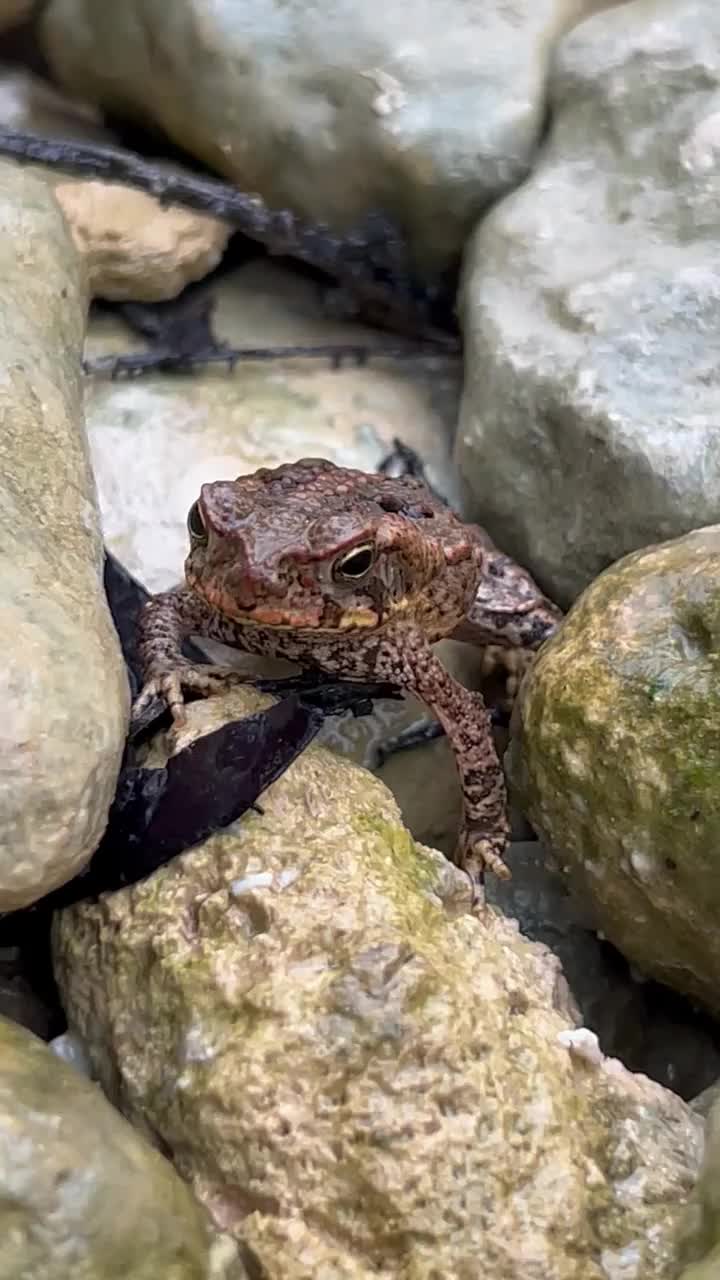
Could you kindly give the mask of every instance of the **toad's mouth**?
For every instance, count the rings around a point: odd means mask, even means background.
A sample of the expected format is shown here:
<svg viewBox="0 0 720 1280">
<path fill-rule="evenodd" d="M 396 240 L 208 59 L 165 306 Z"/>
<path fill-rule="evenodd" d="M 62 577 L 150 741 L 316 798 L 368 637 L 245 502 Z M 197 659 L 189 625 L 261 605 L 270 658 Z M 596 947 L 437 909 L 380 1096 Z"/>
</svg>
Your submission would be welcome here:
<svg viewBox="0 0 720 1280">
<path fill-rule="evenodd" d="M 344 609 L 334 602 L 313 604 L 305 607 L 285 602 L 261 601 L 250 607 L 241 607 L 236 600 L 222 591 L 209 589 L 199 582 L 190 582 L 191 586 L 201 594 L 211 608 L 227 620 L 242 626 L 263 628 L 275 631 L 324 633 L 333 634 L 361 628 L 366 629 L 376 627 L 379 622 L 379 615 L 369 607 L 355 606 Z"/>
</svg>

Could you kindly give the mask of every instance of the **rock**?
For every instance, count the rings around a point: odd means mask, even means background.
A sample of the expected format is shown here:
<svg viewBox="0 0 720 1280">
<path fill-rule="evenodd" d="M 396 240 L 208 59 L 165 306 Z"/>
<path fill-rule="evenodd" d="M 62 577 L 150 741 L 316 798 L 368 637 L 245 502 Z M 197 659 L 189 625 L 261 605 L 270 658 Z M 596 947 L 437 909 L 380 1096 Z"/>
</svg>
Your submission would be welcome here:
<svg viewBox="0 0 720 1280">
<path fill-rule="evenodd" d="M 381 783 L 319 747 L 312 747 L 262 796 L 263 815 L 252 814 L 139 885 L 62 913 L 55 928 L 56 969 L 72 1029 L 84 1040 L 94 1071 L 129 1118 L 175 1154 L 175 1164 L 222 1228 L 244 1238 L 256 1273 L 298 1280 L 324 1275 L 355 1279 L 476 1275 L 479 1257 L 487 1280 L 665 1280 L 674 1274 L 676 1225 L 699 1166 L 702 1122 L 676 1096 L 586 1049 L 574 1031 L 556 961 L 500 918 L 459 915 L 468 900 L 467 879 L 435 852 L 414 844 L 400 823 L 397 807 Z M 184 739 L 262 703 L 248 690 L 191 705 Z"/>
<path fill-rule="evenodd" d="M 113 142 L 113 136 L 103 125 L 101 112 L 88 104 L 64 95 L 39 76 L 24 67 L 0 64 L 0 118 L 3 128 L 11 131 L 28 132 L 43 136 L 99 142 Z M 31 166 L 34 170 L 49 174 L 52 179 L 66 180 L 65 176 L 42 166 Z"/>
<path fill-rule="evenodd" d="M 526 177 L 544 120 L 544 68 L 557 33 L 597 5 L 590 0 L 517 0 L 513 5 L 447 0 L 414 5 L 411 32 L 402 0 L 362 10 L 350 0 L 290 6 L 273 0 L 224 0 L 209 8 L 198 0 L 176 2 L 171 23 L 164 0 L 132 0 L 118 7 L 101 0 L 52 0 L 40 23 L 42 46 L 56 76 L 71 92 L 161 128 L 175 142 L 244 189 L 259 193 L 270 205 L 342 227 L 356 226 L 368 213 L 382 212 L 400 223 L 410 235 L 418 261 L 437 270 L 458 256 L 467 232 L 487 204 Z"/>
<path fill-rule="evenodd" d="M 557 956 L 584 1026 L 596 1033 L 602 1050 L 610 1057 L 619 1058 L 630 1071 L 645 1074 L 692 1103 L 693 1109 L 705 1114 L 706 1098 L 720 1074 L 720 1030 L 717 1024 L 669 987 L 647 980 L 623 958 L 615 948 L 591 929 L 591 915 L 583 898 L 571 893 L 566 879 L 555 866 L 539 840 L 511 843 L 506 858 L 513 879 L 504 882 L 488 876 L 486 898 L 507 916 L 517 920 L 523 936 L 546 945 Z"/>
<path fill-rule="evenodd" d="M 0 32 L 3 32 L 21 23 L 30 16 L 34 7 L 34 0 L 0 0 Z"/>
<path fill-rule="evenodd" d="M 557 51 L 549 86 L 553 126 L 531 178 L 484 219 L 467 249 L 461 307 L 467 369 L 456 455 L 467 484 L 469 509 L 504 549 L 529 568 L 549 595 L 564 607 L 602 570 L 626 553 L 720 519 L 720 461 L 715 444 L 720 398 L 720 278 L 715 167 L 720 137 L 720 9 L 714 0 L 641 0 L 590 18 L 565 37 Z"/>
<path fill-rule="evenodd" d="M 717 860 L 720 843 L 720 740 L 718 736 L 717 656 L 720 649 L 718 574 L 720 570 L 720 525 L 630 555 L 604 574 L 581 596 L 556 636 L 545 646 L 523 685 L 516 705 L 517 729 L 508 764 L 515 791 L 531 821 L 591 911 L 596 925 L 638 969 L 695 998 L 716 1014 L 720 1008 L 720 945 L 717 928 L 720 894 Z"/>
<path fill-rule="evenodd" d="M 129 698 L 125 670 L 102 588 L 102 543 L 82 412 L 80 365 L 86 303 L 80 265 L 58 207 L 44 182 L 10 163 L 0 164 L 0 326 L 4 375 L 0 383 L 0 538 L 3 550 L 0 572 L 2 666 L 0 693 L 2 712 L 2 777 L 0 783 L 0 911 L 24 906 L 76 874 L 94 851 L 105 825 L 123 749 Z"/>
<path fill-rule="evenodd" d="M 189 283 L 202 279 L 219 263 L 232 231 L 224 221 L 178 207 L 164 208 L 156 198 L 117 183 L 77 180 L 45 165 L 32 167 L 49 181 L 69 223 L 77 247 L 85 259 L 91 295 L 104 299 L 152 302 L 176 297 Z M 40 134 L 45 136 L 113 143 L 113 135 L 101 125 L 99 114 L 87 105 L 71 101 L 25 69 L 7 68 L 0 70 L 0 117 L 4 128 Z"/>
<path fill-rule="evenodd" d="M 701 1174 L 688 1208 L 684 1225 L 684 1251 L 690 1263 L 680 1274 L 679 1280 L 715 1280 L 720 1272 L 720 1105 L 715 1101 L 707 1120 L 705 1152 Z"/>
<path fill-rule="evenodd" d="M 0 1228 L 3 1244 L 0 1254 L 0 1280 L 40 1277 L 44 1280 L 108 1280 L 111 1275 L 131 1280 L 241 1280 L 245 1275 L 229 1237 L 214 1236 L 206 1217 L 167 1160 L 151 1148 L 104 1099 L 99 1089 L 60 1061 L 33 1035 L 0 1017 Z"/>
<path fill-rule="evenodd" d="M 190 283 L 202 279 L 219 263 L 232 231 L 227 223 L 180 208 L 163 208 L 156 198 L 117 184 L 98 182 L 60 182 L 55 185 L 55 194 L 69 222 L 76 245 L 86 259 L 90 288 L 94 296 L 112 300 L 158 301 L 174 298 Z"/>
</svg>

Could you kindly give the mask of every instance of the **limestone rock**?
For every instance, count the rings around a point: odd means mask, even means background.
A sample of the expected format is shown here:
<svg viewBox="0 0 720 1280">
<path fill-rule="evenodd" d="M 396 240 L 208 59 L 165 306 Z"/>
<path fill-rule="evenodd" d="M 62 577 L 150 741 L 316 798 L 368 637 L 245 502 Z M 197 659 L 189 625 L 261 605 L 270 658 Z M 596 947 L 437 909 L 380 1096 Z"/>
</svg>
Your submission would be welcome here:
<svg viewBox="0 0 720 1280">
<path fill-rule="evenodd" d="M 114 791 L 124 740 L 129 697 L 125 670 L 102 588 L 102 544 L 82 410 L 80 365 L 86 305 L 81 268 L 61 214 L 44 181 L 12 165 L 0 163 L 0 346 L 4 373 L 0 385 L 0 601 L 2 739 L 0 789 L 0 911 L 24 906 L 78 872 L 97 846 Z"/>
<path fill-rule="evenodd" d="M 508 759 L 513 784 L 532 822 L 594 915 L 595 924 L 640 970 L 697 999 L 716 1013 L 720 1010 L 720 943 L 716 924 L 720 907 L 720 752 L 717 665 L 720 652 L 720 525 L 630 555 L 604 574 L 582 595 L 554 638 L 542 650 L 521 689 L 516 709 L 518 731 Z"/>
<path fill-rule="evenodd" d="M 130 1280 L 238 1280 L 245 1276 L 232 1240 L 214 1235 L 205 1215 L 167 1161 L 149 1146 L 103 1098 L 101 1091 L 60 1060 L 33 1035 L 0 1017 L 0 1280 L 110 1280 L 111 1275 Z"/>
<path fill-rule="evenodd" d="M 170 18 L 165 0 L 131 0 L 112 6 L 104 0 L 52 0 L 40 23 L 44 49 L 55 73 L 68 90 L 161 127 L 172 140 L 248 191 L 257 191 L 270 205 L 340 226 L 356 225 L 368 212 L 382 212 L 404 225 L 423 264 L 440 268 L 459 253 L 465 234 L 487 203 L 526 177 L 543 119 L 545 66 L 557 32 L 597 5 L 591 0 L 516 0 L 511 6 L 494 0 L 478 5 L 468 0 L 424 0 L 414 5 L 411 29 L 402 0 L 369 7 L 345 0 L 289 5 L 279 0 L 221 0 L 209 8 L 203 0 L 175 0 Z"/>
<path fill-rule="evenodd" d="M 668 1280 L 674 1274 L 677 1219 L 696 1176 L 702 1123 L 676 1096 L 587 1050 L 568 1018 L 556 961 L 500 918 L 459 915 L 468 899 L 467 880 L 437 854 L 411 841 L 383 784 L 319 747 L 312 747 L 262 796 L 263 815 L 252 814 L 139 885 L 62 913 L 55 932 L 56 969 L 73 1029 L 84 1039 L 95 1072 L 128 1117 L 175 1153 L 176 1166 L 223 1228 L 245 1239 L 259 1273 L 283 1279 L 476 1276 L 479 1263 L 487 1280 Z M 256 694 L 242 691 L 189 708 L 188 738 L 261 703 Z"/>
<path fill-rule="evenodd" d="M 626 553 L 720 519 L 720 457 L 715 444 L 720 406 L 720 235 L 717 218 L 717 160 L 720 143 L 720 7 L 712 0 L 637 0 L 589 19 L 566 36 L 557 50 L 549 85 L 553 127 L 529 182 L 497 206 L 478 228 L 466 254 L 462 307 L 467 372 L 456 455 L 468 486 L 469 508 L 505 550 L 530 569 L 550 596 L 565 607 L 602 570 Z"/>
</svg>

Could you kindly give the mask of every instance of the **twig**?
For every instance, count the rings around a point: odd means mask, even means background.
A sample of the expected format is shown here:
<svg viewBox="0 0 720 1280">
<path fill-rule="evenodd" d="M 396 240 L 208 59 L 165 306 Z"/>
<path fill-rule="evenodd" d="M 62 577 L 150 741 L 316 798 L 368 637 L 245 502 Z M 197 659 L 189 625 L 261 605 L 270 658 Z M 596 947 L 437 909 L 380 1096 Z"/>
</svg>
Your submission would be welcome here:
<svg viewBox="0 0 720 1280">
<path fill-rule="evenodd" d="M 109 374 L 112 380 L 122 375 L 137 377 L 147 373 L 165 371 L 178 372 L 189 371 L 199 366 L 216 363 L 226 364 L 231 372 L 239 362 L 266 361 L 298 358 L 329 359 L 334 369 L 338 369 L 346 361 L 353 361 L 361 368 L 371 359 L 381 358 L 397 360 L 402 359 L 422 358 L 439 354 L 435 348 L 420 347 L 368 346 L 345 344 L 323 344 L 312 346 L 286 346 L 247 348 L 218 348 L 181 356 L 169 350 L 159 350 L 97 357 L 83 361 L 84 371 L 88 374 Z"/>
<path fill-rule="evenodd" d="M 389 328 L 433 341 L 445 349 L 456 350 L 457 338 L 432 325 L 433 292 L 414 281 L 408 273 L 403 242 L 389 222 L 379 216 L 371 216 L 357 233 L 340 236 L 323 224 L 307 225 L 288 210 L 270 211 L 259 196 L 245 194 L 226 182 L 185 171 L 168 170 L 120 147 L 43 137 L 16 131 L 0 130 L 0 153 L 25 163 L 38 163 L 76 175 L 129 185 L 153 195 L 164 205 L 177 204 L 222 219 L 253 240 L 262 243 L 271 254 L 291 256 L 338 279 L 360 301 L 371 309 L 376 320 Z"/>
</svg>

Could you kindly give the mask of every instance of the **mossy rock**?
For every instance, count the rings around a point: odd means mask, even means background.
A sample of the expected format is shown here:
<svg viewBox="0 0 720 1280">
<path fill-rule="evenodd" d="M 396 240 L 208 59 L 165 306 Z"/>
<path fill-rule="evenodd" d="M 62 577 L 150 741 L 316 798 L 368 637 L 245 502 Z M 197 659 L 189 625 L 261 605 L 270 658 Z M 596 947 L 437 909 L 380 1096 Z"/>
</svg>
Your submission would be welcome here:
<svg viewBox="0 0 720 1280">
<path fill-rule="evenodd" d="M 584 901 L 593 909 L 597 926 L 636 966 L 716 1010 L 720 1009 L 720 763 L 720 525 L 627 556 L 600 576 L 579 599 L 558 633 L 544 648 L 523 686 L 517 706 L 515 734 L 508 757 L 510 778 L 539 834 L 569 872 Z"/>
</svg>

